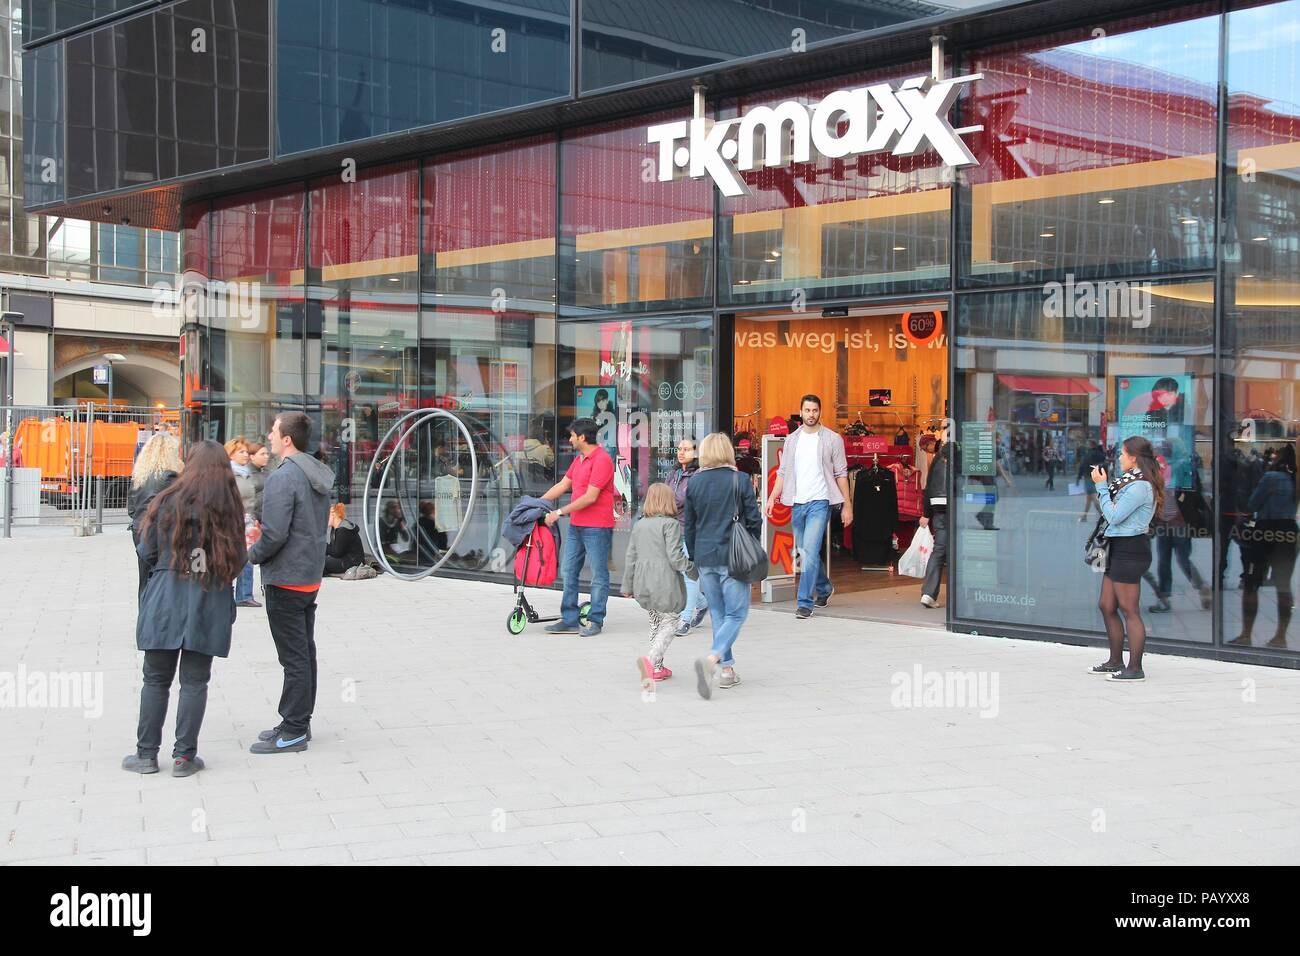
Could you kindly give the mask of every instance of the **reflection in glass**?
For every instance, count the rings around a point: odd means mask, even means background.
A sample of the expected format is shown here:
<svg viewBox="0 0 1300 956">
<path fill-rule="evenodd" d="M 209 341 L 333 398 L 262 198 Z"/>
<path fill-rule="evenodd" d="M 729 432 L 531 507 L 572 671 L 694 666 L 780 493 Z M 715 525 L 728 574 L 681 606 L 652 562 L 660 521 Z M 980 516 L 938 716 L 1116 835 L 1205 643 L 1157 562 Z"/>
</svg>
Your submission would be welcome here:
<svg viewBox="0 0 1300 956">
<path fill-rule="evenodd" d="M 694 0 L 687 4 L 653 0 L 630 3 L 619 0 L 582 0 L 582 90 L 589 91 L 760 54 L 799 49 L 818 42 L 984 5 L 991 0 L 948 0 L 899 3 L 888 0 L 807 0 L 798 4 L 774 4 L 767 0 Z"/>
<path fill-rule="evenodd" d="M 956 337 L 954 502 L 956 614 L 963 619 L 1101 632 L 1097 606 L 1100 578 L 1081 560 L 1085 543 L 1099 515 L 1090 473 L 1096 463 L 1115 474 L 1118 445 L 1135 434 L 1152 441 L 1169 490 L 1165 509 L 1154 517 L 1153 563 L 1142 587 L 1141 603 L 1149 637 L 1209 643 L 1212 639 L 1213 483 L 1213 286 L 1208 279 L 1181 283 L 1106 282 L 1050 283 L 1042 290 L 960 297 Z"/>
<path fill-rule="evenodd" d="M 287 187 L 217 201 L 212 213 L 211 275 L 202 305 L 209 330 L 209 382 L 214 398 L 226 402 L 221 435 L 266 434 L 276 409 L 301 406 L 303 401 L 304 257 L 304 195 L 301 187 Z"/>
<path fill-rule="evenodd" d="M 1223 553 L 1217 574 L 1225 589 L 1222 605 L 1222 636 L 1229 645 L 1297 651 L 1300 643 L 1292 627 L 1297 539 L 1296 448 L 1300 435 L 1300 300 L 1296 279 L 1300 264 L 1300 83 L 1293 68 L 1300 54 L 1300 40 L 1275 26 L 1300 19 L 1300 2 L 1294 1 L 1235 10 L 1228 14 L 1228 133 L 1225 266 L 1227 305 L 1223 319 L 1225 368 L 1220 425 L 1222 498 L 1217 518 Z"/>
<path fill-rule="evenodd" d="M 569 8 L 568 0 L 509 0 L 486 7 L 452 0 L 277 0 L 278 153 L 284 154 L 357 140 L 566 96 L 570 89 Z"/>
<path fill-rule="evenodd" d="M 269 157 L 269 13 L 265 0 L 184 0 L 156 11 L 73 36 L 66 41 L 67 151 L 75 160 L 67 166 L 67 195 L 75 197 L 219 169 Z M 208 55 L 193 54 L 194 31 L 204 31 Z"/>
<path fill-rule="evenodd" d="M 807 301 L 853 295 L 948 288 L 950 271 L 949 246 L 951 175 L 934 151 L 899 158 L 883 153 L 847 159 L 820 158 L 741 174 L 751 195 L 721 199 L 719 277 L 719 301 L 731 303 L 793 301 L 801 289 Z M 726 102 L 719 115 L 724 120 L 763 106 L 772 107 L 791 99 L 814 104 L 833 91 L 927 75 L 931 65 L 914 63 L 871 74 L 857 74 Z"/>
<path fill-rule="evenodd" d="M 984 132 L 967 137 L 980 164 L 961 171 L 963 276 L 971 284 L 1038 281 L 1047 278 L 1147 274 L 1212 268 L 1217 104 L 1218 6 L 1199 5 L 1152 16 L 1027 40 L 972 55 L 964 72 L 984 74 L 959 105 L 961 125 L 983 124 Z"/>
<path fill-rule="evenodd" d="M 463 570 L 506 572 L 510 566 L 500 537 L 505 518 L 522 494 L 538 495 L 553 484 L 555 461 L 555 238 L 556 146 L 553 137 L 541 137 L 493 148 L 445 156 L 424 167 L 423 232 L 425 271 L 421 278 L 419 392 L 421 407 L 443 407 L 456 413 L 473 435 L 479 470 L 478 500 L 471 518 L 463 512 L 470 493 L 470 453 L 457 429 L 449 422 L 437 422 L 424 437 L 420 506 L 429 534 L 420 544 L 438 559 L 466 519 L 472 522 L 446 566 Z"/>
<path fill-rule="evenodd" d="M 664 114 L 585 129 L 563 139 L 559 304 L 563 314 L 650 311 L 712 304 L 713 193 L 711 183 L 702 178 L 668 181 L 646 180 L 647 163 L 652 154 L 646 140 L 646 127 L 681 117 L 676 114 Z"/>
<path fill-rule="evenodd" d="M 561 438 L 556 474 L 563 475 L 576 455 L 568 444 L 565 429 L 575 418 L 596 416 L 599 427 L 598 441 L 609 453 L 615 464 L 615 511 L 617 520 L 611 556 L 615 582 L 621 575 L 630 530 L 650 484 L 664 480 L 676 466 L 676 444 L 685 437 L 697 442 L 714 429 L 714 341 L 711 318 L 698 316 L 672 318 L 562 323 L 559 328 L 560 351 L 566 358 L 559 385 L 562 404 L 558 421 Z"/>
</svg>

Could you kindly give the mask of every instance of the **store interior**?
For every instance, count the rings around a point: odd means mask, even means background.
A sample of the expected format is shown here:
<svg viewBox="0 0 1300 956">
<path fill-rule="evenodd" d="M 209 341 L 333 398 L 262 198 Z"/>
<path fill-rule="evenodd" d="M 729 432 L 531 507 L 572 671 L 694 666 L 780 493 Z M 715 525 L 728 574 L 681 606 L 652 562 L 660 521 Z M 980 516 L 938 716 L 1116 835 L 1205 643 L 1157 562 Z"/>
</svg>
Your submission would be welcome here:
<svg viewBox="0 0 1300 956">
<path fill-rule="evenodd" d="M 835 592 L 828 606 L 815 613 L 866 620 L 943 625 L 946 583 L 939 593 L 939 609 L 921 606 L 921 579 L 898 574 L 898 561 L 911 542 L 921 516 L 921 492 L 946 420 L 948 368 L 945 302 L 907 305 L 844 307 L 801 313 L 783 310 L 738 314 L 735 319 L 733 432 L 739 466 L 760 482 L 762 436 L 799 427 L 800 398 L 813 393 L 823 399 L 822 422 L 844 436 L 855 522 L 847 529 L 834 517 L 830 531 L 830 576 Z M 793 612 L 795 605 L 790 589 L 776 588 L 768 608 Z M 767 528 L 769 549 L 782 529 Z"/>
</svg>

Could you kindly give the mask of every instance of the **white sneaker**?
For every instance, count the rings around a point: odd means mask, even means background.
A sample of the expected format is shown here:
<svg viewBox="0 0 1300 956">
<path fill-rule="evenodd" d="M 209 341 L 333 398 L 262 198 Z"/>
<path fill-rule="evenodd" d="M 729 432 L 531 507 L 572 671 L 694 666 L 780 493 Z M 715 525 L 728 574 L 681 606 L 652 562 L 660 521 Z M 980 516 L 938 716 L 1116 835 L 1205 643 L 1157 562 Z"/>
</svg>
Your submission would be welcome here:
<svg viewBox="0 0 1300 956">
<path fill-rule="evenodd" d="M 920 603 L 928 608 L 936 608 L 939 606 L 936 600 L 928 595 L 923 594 L 920 599 Z"/>
</svg>

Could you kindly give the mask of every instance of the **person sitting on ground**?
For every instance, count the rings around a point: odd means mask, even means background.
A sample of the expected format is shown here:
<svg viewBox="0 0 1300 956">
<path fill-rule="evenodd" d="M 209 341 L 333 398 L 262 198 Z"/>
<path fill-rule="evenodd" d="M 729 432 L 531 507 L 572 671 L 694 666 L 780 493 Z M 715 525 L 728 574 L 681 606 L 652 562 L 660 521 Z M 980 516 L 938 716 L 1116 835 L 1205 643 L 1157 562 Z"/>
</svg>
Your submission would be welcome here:
<svg viewBox="0 0 1300 956">
<path fill-rule="evenodd" d="M 328 520 L 329 536 L 325 554 L 324 573 L 328 575 L 342 575 L 351 568 L 361 565 L 365 558 L 364 548 L 358 527 L 346 518 L 346 507 L 341 503 L 336 503 L 331 507 Z"/>
</svg>

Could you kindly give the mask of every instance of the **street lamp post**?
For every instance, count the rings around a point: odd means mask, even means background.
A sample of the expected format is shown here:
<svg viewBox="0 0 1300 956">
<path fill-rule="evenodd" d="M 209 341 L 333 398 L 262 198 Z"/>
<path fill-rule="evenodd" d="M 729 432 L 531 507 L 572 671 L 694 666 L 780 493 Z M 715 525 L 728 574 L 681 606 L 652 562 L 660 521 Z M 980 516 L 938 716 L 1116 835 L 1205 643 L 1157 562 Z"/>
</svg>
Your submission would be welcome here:
<svg viewBox="0 0 1300 956">
<path fill-rule="evenodd" d="M 106 420 L 110 425 L 113 420 L 113 402 L 114 364 L 127 361 L 125 356 L 119 353 L 107 353 L 102 356 L 108 365 L 108 412 Z M 104 475 L 99 475 L 96 480 L 97 490 L 96 521 L 96 535 L 103 532 L 103 491 Z M 104 461 L 107 462 L 107 437 Z"/>
<path fill-rule="evenodd" d="M 112 421 L 113 406 L 114 372 L 114 367 L 115 363 L 126 362 L 125 356 L 119 353 L 107 353 L 102 356 L 108 364 L 108 421 Z"/>
</svg>

